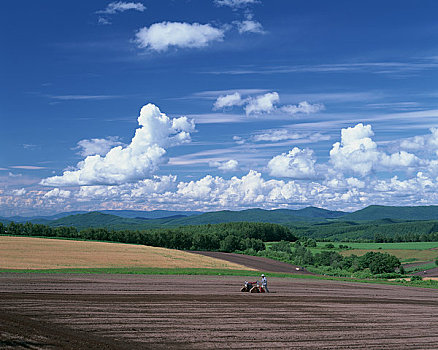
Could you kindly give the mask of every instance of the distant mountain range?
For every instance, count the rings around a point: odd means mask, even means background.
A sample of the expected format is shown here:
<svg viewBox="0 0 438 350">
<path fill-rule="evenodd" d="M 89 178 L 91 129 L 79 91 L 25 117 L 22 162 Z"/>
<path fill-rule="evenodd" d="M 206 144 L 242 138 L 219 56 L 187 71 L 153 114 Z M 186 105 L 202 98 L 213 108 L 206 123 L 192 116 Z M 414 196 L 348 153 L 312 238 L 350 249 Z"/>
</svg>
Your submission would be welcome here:
<svg viewBox="0 0 438 350">
<path fill-rule="evenodd" d="M 16 217 L 0 218 L 0 222 L 7 223 L 11 221 L 39 223 L 55 227 L 64 226 L 73 226 L 81 229 L 88 227 L 104 227 L 116 229 L 141 229 L 222 223 L 243 221 L 252 222 L 265 222 L 282 224 L 293 223 L 312 223 L 338 221 L 348 221 L 361 222 L 387 219 L 408 221 L 413 220 L 438 220 L 438 206 L 426 206 L 404 207 L 380 206 L 375 205 L 350 213 L 339 211 L 334 211 L 313 207 L 309 207 L 297 210 L 283 209 L 272 210 L 252 209 L 237 211 L 228 211 L 228 210 L 204 213 L 191 211 L 168 211 L 164 210 L 146 211 L 120 210 L 107 210 L 95 212 L 76 212 L 60 213 L 52 216 L 24 217 Z"/>
<path fill-rule="evenodd" d="M 160 218 L 176 216 L 185 216 L 197 215 L 202 214 L 202 212 L 192 211 L 177 211 L 157 210 L 149 211 L 127 210 L 100 210 L 99 213 L 114 215 L 119 217 L 126 218 L 158 219 Z M 70 216 L 81 214 L 86 214 L 91 212 L 85 211 L 73 211 L 71 212 L 67 212 L 59 213 L 49 216 L 42 216 L 24 217 L 20 216 L 6 217 L 0 217 L 0 222 L 10 221 L 19 222 L 48 223 L 47 222 Z"/>
</svg>

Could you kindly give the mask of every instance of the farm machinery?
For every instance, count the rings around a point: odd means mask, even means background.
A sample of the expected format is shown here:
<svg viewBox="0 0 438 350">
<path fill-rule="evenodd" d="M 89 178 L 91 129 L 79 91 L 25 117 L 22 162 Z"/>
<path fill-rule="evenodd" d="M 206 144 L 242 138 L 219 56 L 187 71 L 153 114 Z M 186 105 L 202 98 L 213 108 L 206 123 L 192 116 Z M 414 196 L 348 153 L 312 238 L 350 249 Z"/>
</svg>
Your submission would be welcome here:
<svg viewBox="0 0 438 350">
<path fill-rule="evenodd" d="M 242 292 L 257 293 L 264 293 L 266 292 L 262 285 L 259 281 L 253 282 L 251 282 L 245 281 L 244 285 L 241 289 L 240 291 Z"/>
</svg>

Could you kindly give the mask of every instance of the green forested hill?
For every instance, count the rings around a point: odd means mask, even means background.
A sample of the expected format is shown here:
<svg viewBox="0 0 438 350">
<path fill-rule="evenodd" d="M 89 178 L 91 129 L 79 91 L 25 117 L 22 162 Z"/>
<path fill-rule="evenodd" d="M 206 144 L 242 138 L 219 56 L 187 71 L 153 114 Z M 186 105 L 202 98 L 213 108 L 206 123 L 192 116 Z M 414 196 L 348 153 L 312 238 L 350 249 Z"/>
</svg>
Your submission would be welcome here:
<svg viewBox="0 0 438 350">
<path fill-rule="evenodd" d="M 344 215 L 341 219 L 343 220 L 364 221 L 368 221 L 388 218 L 392 219 L 407 220 L 438 220 L 438 206 L 408 206 L 398 207 L 388 206 L 372 205 L 358 211 Z"/>
<path fill-rule="evenodd" d="M 224 211 L 210 212 L 195 216 L 176 219 L 168 222 L 168 224 L 175 225 L 190 225 L 211 224 L 231 222 L 258 222 L 277 223 L 300 222 L 302 221 L 307 222 L 314 222 L 324 220 L 325 218 L 322 213 L 319 213 L 320 216 L 312 216 L 309 212 L 304 212 L 302 216 L 300 211 L 288 210 L 284 209 L 274 210 L 252 209 L 237 211 Z"/>
<path fill-rule="evenodd" d="M 381 239 L 385 240 L 392 239 L 396 241 L 401 241 L 408 240 L 415 241 L 419 239 L 425 241 L 429 240 L 425 237 L 418 237 L 416 236 L 427 235 L 438 232 L 438 221 L 411 221 L 403 222 L 387 219 L 363 223 L 353 222 L 354 221 L 342 222 L 344 221 L 337 222 L 321 223 L 304 225 L 286 224 L 296 235 L 317 239 L 321 239 L 338 241 L 359 240 L 377 240 Z"/>
<path fill-rule="evenodd" d="M 55 227 L 70 226 L 82 229 L 92 227 L 102 227 L 116 229 L 130 229 L 134 230 L 141 229 L 145 229 L 151 227 L 147 224 L 149 220 L 127 218 L 123 218 L 118 216 L 96 212 L 88 212 L 90 213 L 73 215 L 54 220 L 47 223 L 50 226 Z"/>
<path fill-rule="evenodd" d="M 316 218 L 321 218 L 330 219 L 339 218 L 344 216 L 349 213 L 341 211 L 333 211 L 321 208 L 313 207 L 305 207 L 307 208 L 300 209 L 295 211 L 294 215 L 301 217 Z M 283 209 L 280 209 L 276 211 L 283 211 Z"/>
</svg>

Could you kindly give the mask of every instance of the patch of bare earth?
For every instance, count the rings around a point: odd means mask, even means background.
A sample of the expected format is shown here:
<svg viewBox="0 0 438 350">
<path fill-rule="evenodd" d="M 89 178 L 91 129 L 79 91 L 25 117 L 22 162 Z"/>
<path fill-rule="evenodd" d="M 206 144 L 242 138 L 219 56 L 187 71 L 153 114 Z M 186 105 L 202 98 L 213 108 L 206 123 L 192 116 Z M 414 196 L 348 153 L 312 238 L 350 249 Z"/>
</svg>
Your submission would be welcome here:
<svg viewBox="0 0 438 350">
<path fill-rule="evenodd" d="M 230 348 L 311 349 L 435 349 L 438 342 L 438 324 L 435 319 L 438 312 L 438 295 L 435 290 L 394 286 L 374 285 L 315 280 L 269 278 L 270 294 L 252 294 L 238 292 L 245 277 L 197 276 L 73 275 L 30 275 L 0 274 L 0 348 L 9 349 L 33 348 L 38 349 L 222 349 Z"/>
<path fill-rule="evenodd" d="M 262 257 L 245 255 L 241 254 L 231 253 L 218 252 L 200 251 L 194 251 L 194 253 L 234 263 L 248 267 L 254 269 L 265 272 L 289 273 L 310 274 L 311 273 L 302 268 L 288 263 Z"/>
<path fill-rule="evenodd" d="M 414 275 L 418 275 L 423 277 L 423 279 L 428 279 L 438 280 L 438 267 L 435 268 L 422 271 L 421 271 L 414 273 Z"/>
</svg>

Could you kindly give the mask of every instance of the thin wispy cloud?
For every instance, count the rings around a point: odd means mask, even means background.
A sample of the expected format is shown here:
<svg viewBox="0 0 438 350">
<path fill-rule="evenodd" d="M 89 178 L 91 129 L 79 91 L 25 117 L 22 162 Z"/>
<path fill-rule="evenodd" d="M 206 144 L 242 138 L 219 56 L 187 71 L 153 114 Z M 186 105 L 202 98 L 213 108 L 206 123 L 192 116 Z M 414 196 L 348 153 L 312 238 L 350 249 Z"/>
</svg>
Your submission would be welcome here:
<svg viewBox="0 0 438 350">
<path fill-rule="evenodd" d="M 48 97 L 55 100 L 67 101 L 82 100 L 103 100 L 114 99 L 124 97 L 120 95 L 45 95 Z"/>
<path fill-rule="evenodd" d="M 243 114 L 219 113 L 203 113 L 201 114 L 188 114 L 187 116 L 194 119 L 197 124 L 209 124 L 230 123 L 245 123 L 253 121 L 248 118 Z"/>
<path fill-rule="evenodd" d="M 31 170 L 35 170 L 48 169 L 45 167 L 29 165 L 18 165 L 16 166 L 10 166 L 10 168 L 16 169 Z"/>
<path fill-rule="evenodd" d="M 117 2 L 113 2 L 109 3 L 105 9 L 97 11 L 96 13 L 101 14 L 114 14 L 127 11 L 129 10 L 133 10 L 142 12 L 146 10 L 146 8 L 142 3 L 138 2 L 127 2 L 119 1 Z"/>
<path fill-rule="evenodd" d="M 146 10 L 146 7 L 140 2 L 129 2 L 119 1 L 117 2 L 112 2 L 108 4 L 106 8 L 102 10 L 96 11 L 96 14 L 99 14 L 98 21 L 98 25 L 108 25 L 113 24 L 109 18 L 113 15 L 127 11 L 137 11 L 142 12 Z"/>
<path fill-rule="evenodd" d="M 260 3 L 260 1 L 258 0 L 214 0 L 215 4 L 219 6 L 226 6 L 236 9 L 244 7 L 251 5 Z"/>
<path fill-rule="evenodd" d="M 248 88 L 244 89 L 238 89 L 216 90 L 210 90 L 193 93 L 193 94 L 189 96 L 199 98 L 217 99 L 218 96 L 232 94 L 237 92 L 241 95 L 247 95 L 264 93 L 269 91 L 269 89 L 263 89 Z"/>
<path fill-rule="evenodd" d="M 261 23 L 253 20 L 250 20 L 246 19 L 248 20 L 239 21 L 235 21 L 234 23 L 237 27 L 238 31 L 240 34 L 247 33 L 251 33 L 264 34 L 266 33 Z"/>
<path fill-rule="evenodd" d="M 434 70 L 438 68 L 438 62 L 426 58 L 422 60 L 413 60 L 409 62 L 395 62 L 393 61 L 349 63 L 317 64 L 319 65 L 295 65 L 289 66 L 285 65 L 252 67 L 244 67 L 231 69 L 227 69 L 215 71 L 206 71 L 200 73 L 211 74 L 248 75 L 249 74 L 276 74 L 299 73 L 346 73 L 359 72 L 379 74 L 393 74 L 414 73 L 426 70 Z"/>
</svg>

